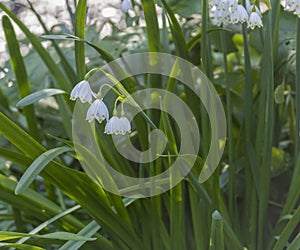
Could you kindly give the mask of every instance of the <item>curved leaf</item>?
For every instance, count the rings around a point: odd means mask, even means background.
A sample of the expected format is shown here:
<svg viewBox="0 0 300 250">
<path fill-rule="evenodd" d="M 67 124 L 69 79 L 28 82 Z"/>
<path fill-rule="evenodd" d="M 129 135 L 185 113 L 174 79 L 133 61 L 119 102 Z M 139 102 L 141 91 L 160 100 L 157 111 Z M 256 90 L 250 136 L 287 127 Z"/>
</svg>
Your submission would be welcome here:
<svg viewBox="0 0 300 250">
<path fill-rule="evenodd" d="M 19 92 L 21 99 L 31 93 L 31 88 L 30 83 L 24 62 L 20 51 L 20 47 L 14 30 L 13 26 L 11 22 L 7 16 L 3 16 L 2 21 L 3 28 L 7 42 L 7 46 L 9 51 L 11 62 L 12 67 L 14 71 L 16 78 Z M 35 139 L 39 140 L 39 132 L 37 128 L 37 123 L 35 115 L 33 106 L 29 106 L 24 109 L 24 114 L 26 118 L 28 126 L 28 129 L 30 133 Z"/>
<path fill-rule="evenodd" d="M 62 90 L 58 89 L 44 89 L 39 91 L 38 91 L 27 96 L 21 100 L 17 103 L 17 107 L 24 107 L 32 104 L 40 100 L 54 95 L 65 94 L 66 94 L 66 92 Z"/>
<path fill-rule="evenodd" d="M 45 152 L 41 155 L 29 166 L 24 174 L 21 178 L 16 188 L 15 193 L 19 194 L 29 187 L 31 184 L 40 173 L 49 163 L 50 162 L 59 155 L 68 151 L 72 150 L 71 148 L 67 147 L 61 147 L 59 148 L 52 149 L 50 150 Z"/>
<path fill-rule="evenodd" d="M 3 243 L 5 242 L 1 243 L 0 244 L 1 249 L 12 249 L 10 248 L 25 250 L 45 250 L 45 248 L 40 248 L 42 247 L 35 246 L 24 244 L 8 243 Z"/>
<path fill-rule="evenodd" d="M 96 238 L 85 237 L 71 233 L 65 232 L 57 232 L 41 235 L 29 234 L 25 233 L 13 232 L 8 232 L 0 231 L 0 241 L 14 239 L 26 237 L 36 238 L 43 239 L 48 239 L 67 240 L 72 240 L 79 241 L 77 240 L 92 241 L 96 239 Z"/>
<path fill-rule="evenodd" d="M 75 33 L 76 36 L 82 39 L 84 39 L 85 34 L 85 30 L 86 10 L 86 0 L 79 0 L 76 9 Z M 75 54 L 76 66 L 78 77 L 78 81 L 82 80 L 83 79 L 86 72 L 85 59 L 85 46 L 83 41 L 75 41 Z"/>
<path fill-rule="evenodd" d="M 30 31 L 26 26 L 25 24 L 21 22 L 15 14 L 7 8 L 4 4 L 0 3 L 0 9 L 1 9 L 15 22 L 30 41 L 33 46 L 40 56 L 43 61 L 46 65 L 53 76 L 62 89 L 69 91 L 72 87 L 71 83 L 58 66 L 52 58 L 48 52 L 43 46 L 38 38 L 33 34 Z"/>
</svg>

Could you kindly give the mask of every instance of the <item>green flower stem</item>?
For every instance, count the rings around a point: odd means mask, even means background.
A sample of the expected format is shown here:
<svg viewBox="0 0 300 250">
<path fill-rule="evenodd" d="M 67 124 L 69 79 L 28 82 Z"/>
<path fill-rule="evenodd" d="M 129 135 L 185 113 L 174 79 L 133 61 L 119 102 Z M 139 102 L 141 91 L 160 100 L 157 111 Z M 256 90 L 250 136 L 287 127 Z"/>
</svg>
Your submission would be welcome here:
<svg viewBox="0 0 300 250">
<path fill-rule="evenodd" d="M 259 122 L 262 135 L 262 141 L 259 141 L 257 152 L 262 152 L 261 159 L 260 174 L 260 191 L 258 213 L 258 244 L 257 249 L 260 250 L 265 249 L 266 235 L 265 236 L 266 228 L 267 209 L 269 193 L 270 177 L 270 169 L 272 150 L 272 145 L 274 121 L 274 70 L 273 51 L 272 28 L 272 21 L 271 17 L 272 11 L 270 9 L 266 15 L 265 27 L 266 27 L 262 69 L 261 72 L 260 85 L 262 88 L 262 93 L 260 97 L 260 108 L 265 110 L 265 115 L 260 118 Z"/>
<path fill-rule="evenodd" d="M 230 210 L 232 214 L 231 215 L 235 214 L 234 208 L 235 208 L 234 187 L 234 183 L 235 171 L 233 161 L 233 145 L 232 124 L 232 111 L 231 94 L 229 86 L 228 77 L 228 70 L 226 42 L 224 31 L 221 31 L 221 40 L 223 55 L 223 60 L 225 73 L 226 95 L 227 120 L 228 138 L 228 147 L 229 169 L 229 210 Z"/>
<path fill-rule="evenodd" d="M 299 138 L 300 130 L 300 20 L 298 17 L 297 22 L 297 27 L 296 46 L 296 71 L 295 69 L 296 75 L 296 94 L 295 98 L 296 104 L 296 119 L 295 138 L 295 160 L 296 160 L 299 153 L 299 151 L 300 145 L 299 147 L 300 142 Z"/>
<path fill-rule="evenodd" d="M 253 99 L 252 88 L 253 90 L 253 82 L 250 56 L 248 42 L 248 32 L 247 25 L 245 22 L 242 27 L 243 33 L 244 54 L 245 76 L 245 95 L 244 108 L 245 118 L 244 122 L 245 134 L 245 150 L 247 153 L 247 146 L 251 141 L 253 121 L 252 122 Z M 253 190 L 254 182 L 250 164 L 252 163 L 249 155 L 245 171 L 246 182 L 245 203 L 247 208 L 243 214 L 244 224 L 246 225 L 244 233 L 244 238 L 248 243 L 250 247 L 254 244 L 256 235 L 255 236 L 256 220 L 256 202 L 255 191 Z"/>
<path fill-rule="evenodd" d="M 103 87 L 108 87 L 112 90 L 120 97 L 122 97 L 122 99 L 124 99 L 124 95 L 123 95 L 111 85 L 109 84 L 102 84 L 100 87 L 98 94 L 97 92 L 97 97 L 101 98 L 102 96 L 102 91 Z"/>
</svg>

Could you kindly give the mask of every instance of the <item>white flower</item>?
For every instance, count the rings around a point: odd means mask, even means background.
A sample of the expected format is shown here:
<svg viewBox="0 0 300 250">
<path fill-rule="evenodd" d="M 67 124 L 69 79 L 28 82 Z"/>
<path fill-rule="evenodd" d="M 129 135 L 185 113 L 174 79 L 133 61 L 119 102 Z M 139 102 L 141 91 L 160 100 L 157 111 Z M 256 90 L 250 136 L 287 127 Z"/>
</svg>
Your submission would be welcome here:
<svg viewBox="0 0 300 250">
<path fill-rule="evenodd" d="M 123 135 L 125 135 L 126 132 L 131 133 L 131 126 L 129 120 L 125 117 L 121 117 L 119 123 L 120 121 L 121 133 Z"/>
<path fill-rule="evenodd" d="M 131 0 L 122 0 L 120 8 L 122 11 L 122 12 L 126 13 L 127 11 L 133 8 Z"/>
<path fill-rule="evenodd" d="M 258 13 L 254 12 L 252 12 L 249 18 L 248 23 L 248 28 L 251 27 L 249 28 L 254 29 L 256 26 L 259 27 L 259 28 L 263 26 L 261 18 Z"/>
<path fill-rule="evenodd" d="M 238 1 L 236 0 L 228 0 L 228 4 L 227 2 L 228 6 L 232 9 L 235 9 L 237 7 L 238 3 Z"/>
<path fill-rule="evenodd" d="M 300 17 L 300 0 L 286 0 L 285 7 L 284 9 L 287 11 L 290 11 L 294 13 L 292 14 L 298 15 L 296 16 Z"/>
<path fill-rule="evenodd" d="M 129 133 L 131 132 L 131 128 L 129 120 L 125 117 L 122 117 L 120 118 L 116 116 L 113 116 L 106 124 L 104 133 L 108 134 L 113 134 L 120 135 L 118 134 L 125 135 L 127 131 Z"/>
<path fill-rule="evenodd" d="M 104 120 L 106 120 L 107 121 L 109 117 L 109 113 L 107 107 L 103 101 L 102 100 L 104 99 L 96 99 L 89 108 L 87 112 L 86 119 L 88 122 L 92 122 L 95 118 L 100 123 Z"/>
<path fill-rule="evenodd" d="M 223 22 L 224 25 L 228 25 L 230 21 L 231 12 L 230 14 L 229 9 L 217 9 L 214 14 L 214 19 L 213 21 L 214 25 L 220 26 Z"/>
<path fill-rule="evenodd" d="M 237 5 L 236 9 L 234 11 L 231 16 L 231 23 L 233 23 L 234 24 L 239 22 L 242 23 L 246 22 L 248 19 L 248 14 L 246 10 L 243 5 Z"/>
<path fill-rule="evenodd" d="M 294 14 L 298 16 L 300 19 L 300 4 L 298 5 L 297 6 L 297 7 L 294 12 Z"/>
<path fill-rule="evenodd" d="M 256 5 L 250 5 L 249 3 L 247 4 L 246 5 L 246 9 L 249 15 L 251 15 L 252 12 L 256 12 L 260 17 L 262 17 L 261 13 L 259 9 Z"/>
<path fill-rule="evenodd" d="M 286 0 L 285 3 L 285 10 L 290 11 L 295 11 L 296 7 L 296 0 Z"/>
<path fill-rule="evenodd" d="M 91 97 L 95 96 L 94 97 L 96 96 L 91 89 L 89 84 L 85 79 L 77 84 L 76 85 L 71 92 L 70 97 L 70 99 L 74 101 L 75 100 L 78 98 L 80 99 L 82 103 L 87 103 L 85 102 L 91 103 L 93 98 Z"/>
</svg>

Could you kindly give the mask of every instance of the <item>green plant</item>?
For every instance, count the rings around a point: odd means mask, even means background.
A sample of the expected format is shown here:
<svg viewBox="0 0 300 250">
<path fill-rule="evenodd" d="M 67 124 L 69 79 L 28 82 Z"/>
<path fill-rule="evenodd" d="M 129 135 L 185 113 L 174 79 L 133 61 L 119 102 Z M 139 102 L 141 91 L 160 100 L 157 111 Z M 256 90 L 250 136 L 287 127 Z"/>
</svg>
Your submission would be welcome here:
<svg viewBox="0 0 300 250">
<path fill-rule="evenodd" d="M 284 249 L 299 249 L 299 234 L 300 158 L 299 154 L 300 108 L 299 104 L 300 92 L 300 22 L 297 16 L 284 10 L 279 1 L 266 1 L 268 8 L 262 15 L 263 28 L 251 30 L 245 24 L 219 27 L 211 25 L 208 0 L 197 1 L 141 0 L 146 27 L 142 29 L 138 24 L 141 18 L 138 11 L 134 17 L 126 13 L 128 29 L 120 32 L 114 25 L 112 35 L 100 41 L 95 35 L 96 26 L 85 27 L 87 0 L 79 0 L 76 6 L 76 13 L 71 13 L 74 30 L 58 34 L 52 34 L 29 0 L 28 5 L 38 18 L 46 34 L 40 38 L 33 34 L 11 10 L 0 2 L 0 8 L 5 14 L 1 20 L 10 57 L 10 63 L 14 73 L 7 73 L 1 82 L 16 77 L 17 91 L 0 87 L 0 201 L 1 217 L 0 247 L 26 249 L 168 249 Z M 71 89 L 82 80 L 97 82 L 103 76 L 115 84 L 105 101 L 111 114 L 115 99 L 125 105 L 138 106 L 130 96 L 147 88 L 164 89 L 180 97 L 188 106 L 193 113 L 201 136 L 201 146 L 194 162 L 189 154 L 183 156 L 183 167 L 193 162 L 193 167 L 181 182 L 168 191 L 152 197 L 123 197 L 107 191 L 99 184 L 105 180 L 117 190 L 117 185 L 96 155 L 83 145 L 78 145 L 72 134 L 72 114 L 75 105 L 70 99 Z M 181 82 L 175 79 L 182 65 L 174 63 L 170 77 L 154 74 L 143 74 L 129 77 L 122 64 L 113 64 L 112 73 L 97 68 L 114 61 L 118 57 L 145 51 L 171 53 L 192 63 L 201 69 L 213 84 L 223 103 L 227 120 L 227 140 L 225 150 L 218 167 L 211 177 L 203 183 L 198 180 L 210 148 L 213 135 L 207 111 L 197 96 Z M 148 136 L 151 130 L 160 128 L 166 135 L 166 148 L 155 161 L 148 163 L 129 161 L 120 155 L 111 136 L 103 134 L 105 124 L 96 124 L 91 133 L 106 160 L 118 171 L 129 176 L 139 178 L 157 175 L 168 168 L 180 154 L 180 132 L 175 121 L 164 112 L 151 109 L 134 116 L 130 138 L 136 148 L 146 151 L 151 145 Z M 12 21 L 20 28 L 33 48 L 25 58 L 21 56 L 19 44 L 12 25 Z M 159 103 L 161 110 L 168 105 L 168 96 L 150 95 L 150 99 Z M 84 162 L 77 148 L 86 155 L 90 172 L 84 172 L 78 162 Z M 162 7 L 162 28 L 158 24 L 155 2 Z M 46 39 L 51 40 L 52 45 L 47 51 L 40 42 Z M 30 65 L 39 66 L 40 74 L 34 76 Z M 145 188 L 144 182 L 130 190 Z M 50 97 L 52 102 L 37 102 Z M 97 181 L 90 179 L 88 174 L 98 177 Z M 155 66 L 155 55 L 149 61 Z M 122 76 L 122 81 L 117 80 L 114 75 Z M 38 85 L 47 78 L 48 84 Z M 90 58 L 90 63 L 85 63 L 85 57 Z M 194 14 L 200 11 L 201 19 Z M 74 49 L 69 47 L 69 43 L 74 43 Z M 155 183 L 150 183 L 151 188 L 155 188 Z M 45 63 L 44 68 L 38 64 Z M 8 170 L 4 164 L 11 166 Z"/>
</svg>

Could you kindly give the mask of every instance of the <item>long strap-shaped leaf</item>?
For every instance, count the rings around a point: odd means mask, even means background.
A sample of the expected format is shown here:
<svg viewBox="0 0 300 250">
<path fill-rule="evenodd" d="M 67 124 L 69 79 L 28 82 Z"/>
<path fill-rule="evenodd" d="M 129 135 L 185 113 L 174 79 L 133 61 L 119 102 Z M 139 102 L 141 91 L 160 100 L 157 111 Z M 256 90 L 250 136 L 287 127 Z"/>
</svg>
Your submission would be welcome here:
<svg viewBox="0 0 300 250">
<path fill-rule="evenodd" d="M 166 11 L 168 20 L 169 21 L 170 27 L 172 34 L 175 46 L 176 52 L 176 54 L 184 59 L 189 59 L 189 56 L 187 47 L 186 42 L 184 37 L 183 32 L 174 14 L 171 9 L 168 5 L 165 0 L 161 0 Z"/>
<path fill-rule="evenodd" d="M 62 65 L 66 74 L 71 82 L 74 83 L 76 82 L 76 75 L 74 70 L 68 60 L 63 53 L 61 49 L 56 42 L 57 41 L 52 41 L 52 44 L 59 57 L 61 61 L 61 65 Z M 50 32 L 46 26 L 46 25 L 41 16 L 36 10 L 30 0 L 27 0 L 28 5 L 29 3 L 30 8 L 37 18 L 39 22 L 43 28 L 46 34 L 50 34 Z M 67 1 L 66 3 L 68 3 Z"/>
<path fill-rule="evenodd" d="M 78 235 L 72 233 L 64 232 L 58 232 L 41 235 L 31 234 L 22 233 L 14 232 L 6 232 L 0 231 L 0 241 L 14 239 L 25 237 L 37 238 L 42 239 L 50 239 L 69 240 L 75 240 L 75 241 L 80 240 L 91 241 L 96 239 L 94 238 L 90 238 Z"/>
<path fill-rule="evenodd" d="M 8 243 L 6 243 L 2 242 L 1 244 L 0 242 L 0 247 L 3 249 L 9 249 L 14 248 L 14 249 L 31 250 L 45 250 L 45 248 L 43 248 L 36 246 L 25 244 Z"/>
<path fill-rule="evenodd" d="M 0 8 L 16 23 L 30 41 L 33 46 L 40 56 L 57 82 L 61 88 L 67 91 L 70 91 L 72 86 L 68 79 L 62 72 L 56 64 L 48 52 L 42 45 L 38 38 L 33 34 L 30 31 L 22 21 L 20 21 L 14 13 L 7 8 L 6 8 L 4 4 L 0 3 Z"/>
<path fill-rule="evenodd" d="M 71 148 L 67 147 L 58 147 L 60 148 L 55 148 L 47 151 L 42 154 L 37 158 L 34 161 L 27 169 L 21 178 L 16 188 L 15 193 L 19 194 L 28 188 L 35 179 L 50 162 L 59 155 L 68 151 L 71 151 Z"/>
<path fill-rule="evenodd" d="M 101 187 L 90 180 L 86 174 L 64 167 L 56 165 L 52 161 L 41 175 L 48 180 L 52 182 L 55 186 L 63 191 L 71 198 L 85 208 L 101 225 L 108 232 L 110 237 L 117 242 L 122 242 L 130 248 L 133 249 L 140 249 L 144 248 L 139 238 L 132 228 L 113 212 L 107 199 L 106 195 Z M 13 144 L 17 147 L 29 157 L 33 159 L 37 157 L 45 151 L 45 148 L 25 132 L 17 126 L 4 115 L 0 112 L 0 132 Z"/>
<path fill-rule="evenodd" d="M 86 9 L 86 0 L 79 0 L 76 9 L 75 33 L 75 36 L 80 37 L 78 38 L 84 39 L 85 33 L 85 29 Z M 78 81 L 82 80 L 83 79 L 86 72 L 85 59 L 85 46 L 84 42 L 79 41 L 75 41 L 75 58 L 76 62 L 77 74 Z"/>
<path fill-rule="evenodd" d="M 17 183 L 14 181 L 3 175 L 0 175 L 0 199 L 9 203 L 14 207 L 20 207 L 24 212 L 24 216 L 28 215 L 39 220 L 46 220 L 50 217 L 56 216 L 58 214 L 62 212 L 61 208 L 57 205 L 42 195 L 31 189 L 28 189 L 23 193 L 17 197 L 14 192 Z M 76 231 L 85 226 L 72 215 L 68 215 L 60 219 L 61 226 L 71 232 Z M 26 162 L 29 159 L 17 153 L 17 162 L 22 159 Z M 6 159 L 14 160 L 14 156 L 13 158 L 12 155 Z M 6 156 L 2 154 L 2 148 L 1 151 L 1 157 Z"/>
<path fill-rule="evenodd" d="M 20 96 L 23 98 L 30 94 L 31 90 L 30 83 L 22 56 L 20 52 L 20 47 L 13 27 L 8 17 L 4 15 L 2 19 L 2 24 L 5 35 L 6 36 L 7 44 L 11 60 L 11 64 L 15 74 L 18 86 Z M 24 114 L 26 118 L 28 129 L 31 135 L 39 141 L 39 133 L 37 127 L 37 123 L 35 115 L 33 105 L 24 108 Z"/>
</svg>

